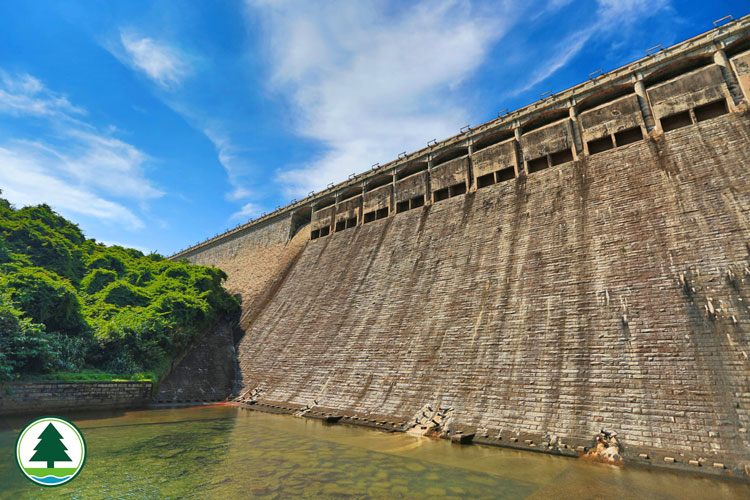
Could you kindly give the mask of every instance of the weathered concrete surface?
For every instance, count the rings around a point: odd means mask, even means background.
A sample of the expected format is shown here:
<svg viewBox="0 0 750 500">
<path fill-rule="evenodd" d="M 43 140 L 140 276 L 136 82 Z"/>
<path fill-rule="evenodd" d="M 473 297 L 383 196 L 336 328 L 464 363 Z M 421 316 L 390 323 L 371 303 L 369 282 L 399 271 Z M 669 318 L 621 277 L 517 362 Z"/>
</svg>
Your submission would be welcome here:
<svg viewBox="0 0 750 500">
<path fill-rule="evenodd" d="M 750 375 L 749 294 L 750 126 L 748 118 L 750 18 L 746 17 L 451 137 L 335 185 L 175 256 L 220 266 L 230 274 L 230 289 L 242 295 L 244 336 L 239 344 L 241 399 L 265 410 L 448 437 L 457 442 L 483 442 L 570 455 L 587 453 L 597 436 L 617 434 L 618 450 L 626 461 L 750 476 Z M 284 236 L 310 220 L 289 245 Z"/>
<path fill-rule="evenodd" d="M 222 401 L 232 394 L 237 377 L 234 332 L 235 323 L 228 321 L 221 321 L 182 359 L 176 365 L 159 385 L 158 393 L 153 399 L 159 402 Z"/>
<path fill-rule="evenodd" d="M 475 433 L 475 440 L 564 453 L 582 451 L 603 428 L 617 431 L 625 459 L 666 464 L 718 463 L 738 473 L 750 462 L 750 312 L 750 177 L 747 152 L 750 148 L 750 117 L 732 113 L 535 173 L 310 242 L 249 327 L 238 348 L 244 390 L 260 390 L 259 401 L 298 408 L 310 405 L 385 425 L 407 423 L 426 405 L 453 409 L 451 432 Z"/>
<path fill-rule="evenodd" d="M 280 239 L 265 245 L 247 245 L 239 248 L 235 254 L 213 260 L 210 264 L 225 271 L 229 275 L 224 287 L 231 293 L 241 298 L 242 308 L 241 323 L 246 323 L 268 298 L 272 294 L 276 284 L 284 277 L 286 272 L 304 247 L 309 238 L 308 228 L 304 227 L 290 240 Z"/>
</svg>

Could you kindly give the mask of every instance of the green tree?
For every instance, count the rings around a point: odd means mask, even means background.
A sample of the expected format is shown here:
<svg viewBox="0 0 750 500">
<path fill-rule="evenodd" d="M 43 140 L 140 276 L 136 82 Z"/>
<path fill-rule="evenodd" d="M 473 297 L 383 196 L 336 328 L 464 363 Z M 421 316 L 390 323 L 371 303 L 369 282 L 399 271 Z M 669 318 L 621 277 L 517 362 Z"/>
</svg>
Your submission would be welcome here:
<svg viewBox="0 0 750 500">
<path fill-rule="evenodd" d="M 239 314 L 239 302 L 222 288 L 227 274 L 217 269 L 192 265 L 187 261 L 173 262 L 157 254 L 145 255 L 137 250 L 103 245 L 85 237 L 78 226 L 57 214 L 47 205 L 17 209 L 1 197 L 0 190 L 0 381 L 64 370 L 99 369 L 116 373 L 155 372 L 158 377 L 167 370 L 172 360 L 198 341 L 218 319 Z"/>
<path fill-rule="evenodd" d="M 72 461 L 66 452 L 67 449 L 62 442 L 62 436 L 57 430 L 54 425 L 50 422 L 46 428 L 42 432 L 39 436 L 40 441 L 34 449 L 37 453 L 29 460 L 47 462 L 47 468 L 54 468 L 54 462 L 59 461 Z"/>
</svg>

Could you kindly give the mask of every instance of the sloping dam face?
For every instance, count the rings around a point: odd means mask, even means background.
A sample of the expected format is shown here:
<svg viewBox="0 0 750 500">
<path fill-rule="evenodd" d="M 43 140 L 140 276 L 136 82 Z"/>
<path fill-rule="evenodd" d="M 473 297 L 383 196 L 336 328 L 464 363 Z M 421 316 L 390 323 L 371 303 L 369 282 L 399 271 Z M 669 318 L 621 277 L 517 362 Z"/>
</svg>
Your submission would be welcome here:
<svg viewBox="0 0 750 500">
<path fill-rule="evenodd" d="M 602 427 L 617 430 L 625 446 L 662 449 L 713 459 L 716 451 L 747 459 L 750 398 L 749 286 L 750 198 L 747 152 L 750 148 L 750 119 L 731 115 L 592 157 L 381 220 L 308 243 L 289 275 L 247 330 L 238 350 L 244 388 L 262 390 L 261 400 L 319 406 L 354 415 L 409 421 L 427 404 L 453 408 L 455 426 L 495 437 L 506 431 L 541 443 L 546 435 L 589 441 Z M 723 146 L 716 145 L 715 136 L 724 137 Z"/>
<path fill-rule="evenodd" d="M 627 93 L 599 100 L 504 136 L 482 150 L 472 141 L 463 157 L 453 155 L 439 168 L 431 153 L 426 167 L 396 167 L 390 180 L 343 186 L 343 195 L 301 211 L 273 217 L 183 253 L 193 261 L 230 269 L 229 287 L 240 293 L 250 287 L 237 354 L 241 373 L 237 393 L 272 411 L 301 411 L 392 429 L 432 427 L 451 437 L 475 435 L 473 440 L 573 455 L 589 445 L 602 428 L 616 432 L 626 460 L 740 474 L 750 470 L 750 148 L 750 51 L 743 47 L 681 70 L 664 71 Z M 731 59 L 729 73 L 719 66 Z"/>
</svg>

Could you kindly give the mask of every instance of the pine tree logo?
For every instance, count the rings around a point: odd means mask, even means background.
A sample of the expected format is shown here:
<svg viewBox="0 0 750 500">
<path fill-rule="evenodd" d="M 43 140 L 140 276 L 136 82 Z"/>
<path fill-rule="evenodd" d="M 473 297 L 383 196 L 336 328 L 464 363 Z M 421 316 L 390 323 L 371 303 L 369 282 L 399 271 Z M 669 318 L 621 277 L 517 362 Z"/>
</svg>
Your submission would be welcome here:
<svg viewBox="0 0 750 500">
<path fill-rule="evenodd" d="M 53 423 L 50 422 L 39 436 L 39 442 L 34 449 L 37 453 L 29 460 L 47 462 L 47 468 L 54 469 L 54 462 L 59 461 L 69 462 L 70 458 L 66 452 L 67 449 L 62 441 L 62 435 L 58 432 Z"/>
<path fill-rule="evenodd" d="M 66 483 L 76 477 L 83 467 L 86 456 L 86 444 L 80 431 L 73 423 L 58 417 L 42 417 L 31 422 L 20 432 L 16 445 L 16 457 L 18 466 L 25 476 L 33 482 L 45 486 L 58 486 Z"/>
</svg>

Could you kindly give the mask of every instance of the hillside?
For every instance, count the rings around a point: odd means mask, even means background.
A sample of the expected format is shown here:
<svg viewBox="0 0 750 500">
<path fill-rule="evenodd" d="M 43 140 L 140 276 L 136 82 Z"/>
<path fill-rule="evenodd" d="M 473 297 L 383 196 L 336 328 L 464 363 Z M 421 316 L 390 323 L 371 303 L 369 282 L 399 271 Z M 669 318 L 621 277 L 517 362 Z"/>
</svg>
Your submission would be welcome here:
<svg viewBox="0 0 750 500">
<path fill-rule="evenodd" d="M 166 371 L 170 361 L 200 339 L 201 335 L 221 317 L 238 313 L 238 302 L 222 287 L 227 274 L 218 269 L 171 261 L 158 254 L 145 255 L 139 251 L 118 246 L 106 246 L 86 237 L 77 225 L 58 215 L 47 205 L 16 209 L 7 200 L 0 198 L 0 380 L 5 380 L 95 370 L 121 375 L 158 377 Z"/>
</svg>

